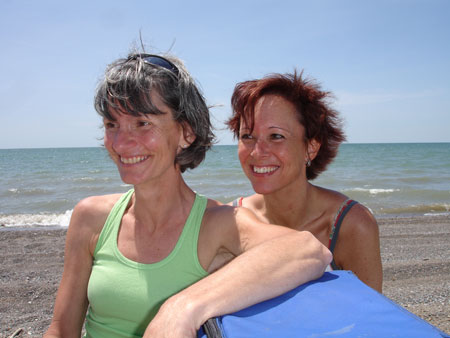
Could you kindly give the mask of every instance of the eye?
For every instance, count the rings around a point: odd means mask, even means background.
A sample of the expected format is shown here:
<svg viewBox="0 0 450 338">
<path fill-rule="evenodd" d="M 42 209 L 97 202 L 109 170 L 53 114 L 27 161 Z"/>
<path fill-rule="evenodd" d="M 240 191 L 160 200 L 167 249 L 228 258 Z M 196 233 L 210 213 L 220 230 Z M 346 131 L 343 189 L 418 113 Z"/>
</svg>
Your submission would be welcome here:
<svg viewBox="0 0 450 338">
<path fill-rule="evenodd" d="M 143 127 L 149 126 L 152 124 L 148 121 L 142 120 L 140 121 L 138 121 L 138 126 Z"/>
<path fill-rule="evenodd" d="M 104 125 L 105 129 L 111 129 L 117 127 L 117 123 L 113 121 L 106 120 L 105 122 L 104 120 Z"/>
<path fill-rule="evenodd" d="M 270 137 L 273 140 L 280 140 L 286 138 L 283 135 L 274 133 L 275 134 L 271 134 Z"/>
<path fill-rule="evenodd" d="M 242 140 L 246 140 L 253 139 L 253 136 L 247 133 L 243 133 L 243 135 L 242 133 L 240 137 Z"/>
</svg>

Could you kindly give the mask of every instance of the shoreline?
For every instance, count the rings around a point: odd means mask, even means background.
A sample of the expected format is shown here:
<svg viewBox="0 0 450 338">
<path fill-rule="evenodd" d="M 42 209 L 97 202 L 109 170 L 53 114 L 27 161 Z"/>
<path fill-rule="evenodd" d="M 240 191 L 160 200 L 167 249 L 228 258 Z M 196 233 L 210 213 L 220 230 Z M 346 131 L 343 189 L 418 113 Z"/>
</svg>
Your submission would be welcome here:
<svg viewBox="0 0 450 338">
<path fill-rule="evenodd" d="M 380 229 L 380 238 L 383 267 L 383 294 L 412 313 L 424 319 L 444 332 L 450 333 L 450 215 L 432 215 L 434 216 L 392 217 L 381 217 L 377 218 Z M 26 226 L 22 227 L 0 227 L 0 278 L 2 285 L 0 292 L 0 337 L 10 337 L 18 328 L 23 330 L 14 337 L 41 337 L 48 327 L 52 316 L 54 300 L 61 276 L 63 267 L 66 227 L 50 226 Z"/>
</svg>

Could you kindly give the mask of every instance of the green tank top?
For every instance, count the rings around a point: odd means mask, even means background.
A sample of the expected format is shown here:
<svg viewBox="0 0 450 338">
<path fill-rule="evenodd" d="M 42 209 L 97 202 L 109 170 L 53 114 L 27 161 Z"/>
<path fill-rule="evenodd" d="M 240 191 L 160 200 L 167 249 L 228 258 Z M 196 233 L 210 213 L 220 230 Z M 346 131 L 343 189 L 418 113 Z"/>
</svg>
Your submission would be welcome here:
<svg viewBox="0 0 450 338">
<path fill-rule="evenodd" d="M 166 299 L 209 274 L 202 267 L 198 260 L 197 251 L 198 236 L 207 201 L 204 196 L 196 195 L 195 201 L 181 234 L 172 252 L 165 258 L 157 263 L 149 264 L 138 263 L 129 259 L 122 255 L 117 246 L 118 232 L 122 217 L 133 193 L 133 189 L 121 197 L 111 211 L 100 234 L 95 250 L 92 270 L 88 286 L 89 309 L 86 318 L 86 337 L 100 338 L 129 337 L 141 337 L 150 322 Z"/>
</svg>

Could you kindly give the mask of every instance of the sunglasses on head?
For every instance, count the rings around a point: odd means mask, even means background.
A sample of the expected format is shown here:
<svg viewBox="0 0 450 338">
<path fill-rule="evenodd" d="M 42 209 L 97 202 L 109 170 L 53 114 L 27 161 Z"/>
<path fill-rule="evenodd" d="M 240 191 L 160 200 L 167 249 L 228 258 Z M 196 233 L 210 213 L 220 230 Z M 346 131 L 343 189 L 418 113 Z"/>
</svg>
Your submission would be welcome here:
<svg viewBox="0 0 450 338">
<path fill-rule="evenodd" d="M 136 54 L 129 58 L 129 60 L 135 60 L 139 58 L 140 59 L 146 63 L 152 65 L 162 67 L 170 71 L 176 75 L 177 77 L 179 73 L 179 72 L 178 68 L 170 61 L 163 57 L 157 55 L 141 53 L 142 54 Z"/>
</svg>

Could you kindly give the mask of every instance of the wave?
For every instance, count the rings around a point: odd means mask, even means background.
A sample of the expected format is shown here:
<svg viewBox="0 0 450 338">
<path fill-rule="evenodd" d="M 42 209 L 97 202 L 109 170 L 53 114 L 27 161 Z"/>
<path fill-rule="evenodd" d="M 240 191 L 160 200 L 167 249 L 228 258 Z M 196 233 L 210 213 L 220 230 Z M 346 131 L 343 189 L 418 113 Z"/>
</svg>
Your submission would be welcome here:
<svg viewBox="0 0 450 338">
<path fill-rule="evenodd" d="M 102 176 L 83 176 L 85 177 L 80 177 L 72 178 L 71 181 L 76 183 L 81 182 L 95 182 L 99 184 L 105 184 L 105 182 L 111 182 L 116 181 L 116 178 L 114 177 Z"/>
<path fill-rule="evenodd" d="M 6 190 L 6 195 L 16 195 L 35 196 L 39 196 L 51 194 L 52 190 L 45 188 L 10 188 Z"/>
<path fill-rule="evenodd" d="M 401 190 L 399 189 L 395 189 L 389 188 L 391 189 L 373 188 L 362 188 L 356 187 L 358 188 L 346 189 L 343 191 L 348 192 L 367 192 L 372 195 L 387 193 L 391 193 L 396 192 Z"/>
<path fill-rule="evenodd" d="M 92 182 L 97 180 L 96 178 L 92 177 L 81 177 L 79 178 L 74 178 L 73 181 L 76 182 L 84 182 L 84 181 L 88 182 Z"/>
<path fill-rule="evenodd" d="M 434 216 L 450 216 L 450 212 L 444 212 L 440 213 L 425 213 L 424 216 L 429 216 L 433 217 Z"/>
<path fill-rule="evenodd" d="M 68 227 L 69 223 L 73 210 L 73 209 L 60 214 L 16 214 L 4 215 L 0 214 L 0 226 L 10 227 L 19 226 L 59 226 Z"/>
<path fill-rule="evenodd" d="M 398 214 L 408 215 L 415 214 L 421 214 L 425 216 L 440 215 L 450 215 L 450 204 L 444 203 L 441 204 L 438 203 L 434 204 L 411 205 L 407 206 L 399 206 L 391 208 L 381 208 L 375 211 L 375 214 L 389 214 L 387 215 Z"/>
</svg>

